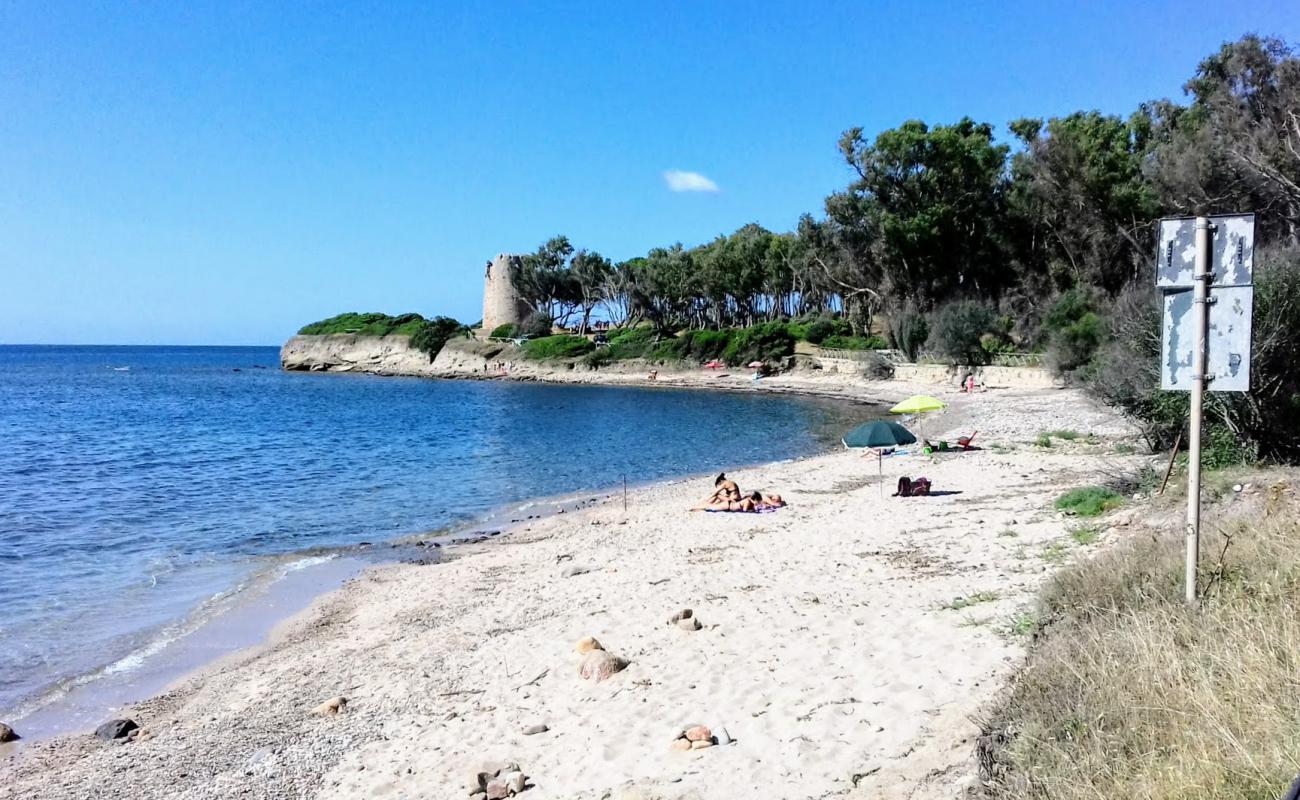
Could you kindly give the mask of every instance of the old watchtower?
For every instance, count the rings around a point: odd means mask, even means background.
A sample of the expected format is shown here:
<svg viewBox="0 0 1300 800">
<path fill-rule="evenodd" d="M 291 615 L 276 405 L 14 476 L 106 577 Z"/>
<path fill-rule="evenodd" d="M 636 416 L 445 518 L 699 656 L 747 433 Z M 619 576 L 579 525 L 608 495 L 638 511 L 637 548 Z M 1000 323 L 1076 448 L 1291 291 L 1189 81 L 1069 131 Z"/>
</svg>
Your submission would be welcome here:
<svg viewBox="0 0 1300 800">
<path fill-rule="evenodd" d="M 513 281 L 514 273 L 522 259 L 517 255 L 498 254 L 494 260 L 487 263 L 485 270 L 483 305 L 482 335 L 486 337 L 499 326 L 506 324 L 513 324 L 517 326 L 523 322 L 531 310 L 516 288 Z"/>
</svg>

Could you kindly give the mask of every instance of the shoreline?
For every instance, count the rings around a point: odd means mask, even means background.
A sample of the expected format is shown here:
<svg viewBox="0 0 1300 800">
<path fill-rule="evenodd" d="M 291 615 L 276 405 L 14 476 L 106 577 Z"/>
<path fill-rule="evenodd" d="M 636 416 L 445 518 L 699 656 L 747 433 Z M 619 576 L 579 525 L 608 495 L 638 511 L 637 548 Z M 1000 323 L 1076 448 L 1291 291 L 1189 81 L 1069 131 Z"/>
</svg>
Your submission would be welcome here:
<svg viewBox="0 0 1300 800">
<path fill-rule="evenodd" d="M 145 636 L 138 645 L 120 657 L 86 672 L 62 678 L 38 694 L 24 697 L 0 719 L 18 730 L 23 738 L 10 745 L 0 744 L 0 759 L 49 740 L 86 733 L 111 716 L 112 712 L 161 694 L 198 677 L 225 660 L 269 645 L 276 629 L 367 570 L 406 564 L 428 564 L 475 554 L 477 547 L 508 536 L 514 531 L 553 516 L 579 512 L 598 502 L 611 502 L 624 491 L 620 485 L 607 486 L 514 500 L 452 525 L 359 544 L 309 548 L 277 555 L 252 557 L 267 562 L 243 581 Z M 685 474 L 627 483 L 628 495 L 700 478 L 701 474 Z M 300 570 L 293 566 L 299 561 L 318 561 Z M 798 458 L 815 458 L 828 448 Z M 741 467 L 783 462 L 755 462 Z M 276 609 L 269 620 L 262 611 Z M 209 612 L 209 603 L 222 606 Z"/>
<path fill-rule="evenodd" d="M 793 505 L 771 515 L 687 514 L 702 487 L 685 477 L 631 491 L 628 514 L 608 495 L 589 509 L 532 521 L 492 545 L 467 548 L 461 558 L 426 566 L 399 564 L 370 568 L 279 625 L 264 644 L 232 654 L 129 711 L 150 733 L 126 746 L 77 735 L 40 742 L 0 761 L 0 796 L 80 797 L 93 785 L 101 796 L 225 796 L 254 784 L 274 796 L 355 796 L 381 790 L 444 797 L 483 755 L 516 758 L 537 784 L 528 797 L 605 796 L 630 785 L 664 797 L 743 796 L 761 787 L 772 797 L 835 791 L 905 797 L 901 788 L 963 782 L 974 750 L 969 719 L 1008 676 L 1024 650 L 996 629 L 1053 569 L 1052 564 L 1010 558 L 1011 548 L 1039 548 L 1064 536 L 1065 523 L 1050 511 L 1051 488 L 1089 479 L 1103 466 L 1132 456 L 1035 452 L 1022 446 L 1041 422 L 1060 429 L 1064 415 L 1107 438 L 1129 436 L 1109 415 L 1067 391 L 1024 402 L 1009 394 L 976 395 L 944 421 L 955 427 L 970 413 L 990 422 L 987 441 L 1012 445 L 938 459 L 890 459 L 887 471 L 924 469 L 940 489 L 951 487 L 962 494 L 914 501 L 880 497 L 874 467 L 855 453 L 838 452 L 734 470 L 743 486 L 782 491 Z M 577 678 L 573 642 L 590 634 L 633 661 L 631 668 L 603 683 L 590 685 Z M 700 755 L 669 754 L 667 729 L 691 721 L 726 725 L 737 744 Z M 988 586 L 999 586 L 999 599 L 971 610 L 999 621 L 968 625 L 941 603 Z M 663 628 L 663 618 L 682 607 L 693 607 L 707 627 L 693 634 Z M 337 693 L 349 697 L 348 711 L 331 720 L 313 716 L 309 710 Z M 1003 539 L 984 529 L 1019 522 L 1017 539 Z M 521 739 L 519 729 L 537 720 L 554 732 Z M 562 577 L 569 565 L 591 567 L 588 574 Z M 129 767 L 133 788 L 114 775 Z"/>
</svg>

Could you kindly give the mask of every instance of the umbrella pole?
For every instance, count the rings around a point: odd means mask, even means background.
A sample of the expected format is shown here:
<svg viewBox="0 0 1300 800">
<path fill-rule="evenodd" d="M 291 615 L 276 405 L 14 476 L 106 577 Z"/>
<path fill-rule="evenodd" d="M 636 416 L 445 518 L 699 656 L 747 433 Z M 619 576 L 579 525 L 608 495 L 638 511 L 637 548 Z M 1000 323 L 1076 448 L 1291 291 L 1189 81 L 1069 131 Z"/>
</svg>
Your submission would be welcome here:
<svg viewBox="0 0 1300 800">
<path fill-rule="evenodd" d="M 880 489 L 880 496 L 883 500 L 883 451 L 878 449 L 878 474 Z"/>
</svg>

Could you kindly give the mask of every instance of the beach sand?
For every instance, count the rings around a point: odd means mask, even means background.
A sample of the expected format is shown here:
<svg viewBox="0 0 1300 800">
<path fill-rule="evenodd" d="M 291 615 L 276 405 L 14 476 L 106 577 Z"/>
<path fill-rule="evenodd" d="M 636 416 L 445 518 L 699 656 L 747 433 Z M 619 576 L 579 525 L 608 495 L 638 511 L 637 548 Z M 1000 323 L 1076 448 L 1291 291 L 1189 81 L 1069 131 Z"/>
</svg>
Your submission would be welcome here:
<svg viewBox="0 0 1300 800">
<path fill-rule="evenodd" d="M 1021 662 L 1026 642 L 1010 626 L 1052 570 L 1123 535 L 1111 530 L 1090 546 L 1076 546 L 1051 502 L 1063 491 L 1149 462 L 1149 457 L 1122 454 L 1112 445 L 1133 439 L 1129 427 L 1074 390 L 950 395 L 953 408 L 923 428 L 936 436 L 980 429 L 978 452 L 885 458 L 883 493 L 874 456 L 845 452 L 727 472 L 746 490 L 780 491 L 791 506 L 771 514 L 687 513 L 712 488 L 710 479 L 680 480 L 639 489 L 628 496 L 605 494 L 589 509 L 533 521 L 444 563 L 374 568 L 284 624 L 265 646 L 229 656 L 163 695 L 122 711 L 148 731 L 130 744 L 108 744 L 83 735 L 36 743 L 0 762 L 0 798 L 469 797 L 471 777 L 486 758 L 517 761 L 530 780 L 524 798 L 954 797 L 975 779 L 973 752 L 978 716 Z M 575 644 L 586 636 L 631 663 L 599 684 L 581 678 Z M 734 741 L 685 753 L 669 747 L 681 728 L 698 722 Z M 929 476 L 940 497 L 890 498 L 898 475 Z M 1044 449 L 1030 444 L 1040 431 L 1068 428 L 1100 437 Z M 670 616 L 689 607 L 703 626 L 693 632 L 668 623 Z M 311 710 L 335 695 L 348 698 L 342 714 L 319 716 Z M 545 733 L 523 734 L 535 723 L 549 726 Z"/>
</svg>

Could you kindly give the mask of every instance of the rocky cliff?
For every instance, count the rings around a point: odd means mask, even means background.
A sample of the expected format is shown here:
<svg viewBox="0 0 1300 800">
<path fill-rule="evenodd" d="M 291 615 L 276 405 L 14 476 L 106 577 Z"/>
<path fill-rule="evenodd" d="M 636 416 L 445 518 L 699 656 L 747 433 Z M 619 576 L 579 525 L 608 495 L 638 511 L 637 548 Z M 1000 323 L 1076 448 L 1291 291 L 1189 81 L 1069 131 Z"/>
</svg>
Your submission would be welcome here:
<svg viewBox="0 0 1300 800">
<path fill-rule="evenodd" d="M 429 377 L 486 377 L 495 357 L 512 363 L 518 359 L 518 348 L 511 345 L 484 343 L 466 339 L 454 339 L 448 342 L 432 363 L 427 354 L 411 347 L 407 335 L 378 336 L 336 335 L 297 335 L 288 340 L 281 348 L 281 367 L 286 370 L 348 372 Z"/>
<path fill-rule="evenodd" d="M 378 337 L 338 334 L 334 335 L 297 335 L 288 340 L 281 348 L 281 365 L 283 369 L 340 372 L 353 371 L 389 375 L 433 375 L 433 366 L 427 354 L 410 347 L 408 336 L 396 335 Z"/>
</svg>

